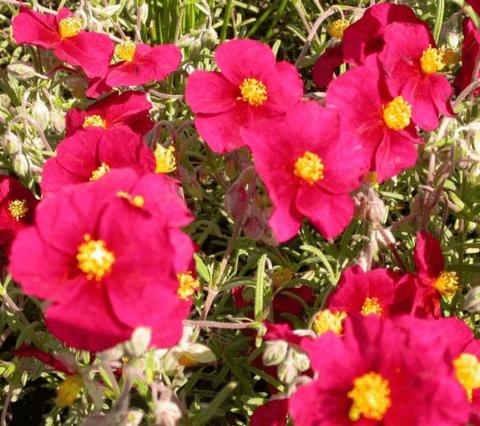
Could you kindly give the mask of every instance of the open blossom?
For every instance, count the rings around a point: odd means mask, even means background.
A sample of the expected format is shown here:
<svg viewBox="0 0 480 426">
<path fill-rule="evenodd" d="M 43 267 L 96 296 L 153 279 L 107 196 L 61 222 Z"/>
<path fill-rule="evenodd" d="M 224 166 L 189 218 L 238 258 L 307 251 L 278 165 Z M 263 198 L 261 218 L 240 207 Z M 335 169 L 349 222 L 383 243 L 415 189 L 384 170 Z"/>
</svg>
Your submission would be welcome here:
<svg viewBox="0 0 480 426">
<path fill-rule="evenodd" d="M 60 9 L 56 15 L 39 13 L 25 7 L 21 7 L 20 12 L 13 20 L 13 36 L 16 42 L 22 44 L 32 44 L 43 48 L 52 50 L 59 59 L 72 65 L 81 67 L 88 77 L 103 76 L 110 62 L 114 49 L 114 43 L 107 35 L 83 31 L 81 18 L 72 14 L 67 8 Z"/>
<path fill-rule="evenodd" d="M 138 91 L 128 91 L 121 94 L 112 94 L 88 107 L 86 110 L 72 109 L 66 114 L 66 135 L 70 136 L 75 132 L 82 130 L 87 130 L 92 127 L 97 128 L 105 132 L 109 132 L 113 128 L 125 127 L 141 137 L 153 128 L 153 123 L 149 116 L 149 112 L 152 106 L 146 95 L 142 92 Z M 119 143 L 123 143 L 120 139 Z"/>
<path fill-rule="evenodd" d="M 457 75 L 453 84 L 457 92 L 459 93 L 463 90 L 477 78 L 480 76 L 480 74 L 474 77 L 474 72 L 475 72 L 478 60 L 480 57 L 480 31 L 470 19 L 465 19 L 463 22 L 463 35 L 464 37 L 462 49 L 462 65 Z M 480 92 L 478 87 L 475 92 L 477 96 Z M 480 10 L 480 2 L 479 4 L 479 12 Z"/>
<path fill-rule="evenodd" d="M 278 242 L 284 242 L 295 236 L 301 225 L 304 217 L 308 218 L 326 239 L 335 237 L 345 229 L 353 217 L 354 205 L 349 193 L 357 189 L 366 170 L 362 148 L 359 144 L 349 143 L 340 138 L 339 119 L 335 111 L 323 108 L 314 102 L 304 102 L 291 109 L 285 117 L 280 120 L 267 121 L 257 126 L 244 129 L 241 134 L 252 151 L 256 169 L 264 182 L 273 205 L 273 214 L 268 221 Z"/>
<path fill-rule="evenodd" d="M 116 46 L 115 54 L 119 61 L 110 67 L 105 78 L 107 85 L 112 87 L 125 86 L 142 85 L 150 82 L 163 80 L 168 75 L 177 69 L 180 64 L 181 58 L 181 52 L 174 44 L 166 44 L 153 47 L 145 44 L 126 41 Z"/>
<path fill-rule="evenodd" d="M 434 130 L 438 127 L 440 115 L 452 116 L 453 112 L 450 102 L 450 98 L 453 93 L 453 89 L 445 76 L 440 73 L 444 67 L 443 54 L 436 46 L 429 29 L 423 24 L 399 23 L 393 23 L 387 27 L 384 34 L 385 46 L 379 57 L 387 75 L 387 83 L 391 91 L 400 95 L 412 106 L 412 120 L 419 126 L 428 132 Z"/>
<path fill-rule="evenodd" d="M 402 275 L 387 269 L 379 268 L 364 272 L 360 266 L 356 265 L 343 272 L 339 282 L 334 290 L 329 296 L 326 304 L 329 310 L 336 312 L 344 312 L 348 314 L 374 315 L 384 318 L 410 313 L 412 308 L 415 289 L 411 275 Z"/>
<path fill-rule="evenodd" d="M 375 315 L 362 319 L 358 318 L 347 321 L 344 336 L 327 333 L 314 340 L 303 339 L 302 346 L 309 356 L 313 370 L 318 374 L 318 378 L 298 388 L 289 400 L 289 412 L 294 424 L 298 426 L 381 424 L 386 426 L 403 424 L 408 418 L 408 424 L 425 426 L 465 424 L 470 413 L 463 389 L 455 378 L 451 365 L 445 362 L 447 348 L 438 334 L 428 335 L 426 325 L 418 330 L 417 324 L 423 321 L 409 317 L 403 318 L 400 325 L 391 320 L 380 321 Z M 435 320 L 429 326 L 435 328 Z"/>
<path fill-rule="evenodd" d="M 350 141 L 361 143 L 368 159 L 370 171 L 375 172 L 379 183 L 394 176 L 415 164 L 417 157 L 416 143 L 422 142 L 417 133 L 412 121 L 413 109 L 411 104 L 397 92 L 390 92 L 386 86 L 383 74 L 376 58 L 372 57 L 367 60 L 365 65 L 350 70 L 343 74 L 329 85 L 326 101 L 328 106 L 336 109 L 339 113 L 342 132 L 349 135 Z"/>
<path fill-rule="evenodd" d="M 388 3 L 381 3 L 368 8 L 360 19 L 347 27 L 344 31 L 341 42 L 335 46 L 328 48 L 318 59 L 313 69 L 313 80 L 318 87 L 325 88 L 332 79 L 334 71 L 344 62 L 354 65 L 362 65 L 368 56 L 377 54 L 384 48 L 384 41 L 383 37 L 386 27 L 393 22 L 421 22 L 415 15 L 412 9 L 407 6 Z"/>
<path fill-rule="evenodd" d="M 32 224 L 34 219 L 34 212 L 38 202 L 30 190 L 26 188 L 15 179 L 8 176 L 2 176 L 0 179 L 0 254 L 7 257 L 10 251 L 10 247 L 15 237 L 20 230 Z M 3 264 L 3 260 L 0 260 L 0 264 Z"/>
<path fill-rule="evenodd" d="M 93 351 L 103 350 L 129 338 L 135 328 L 142 326 L 152 328 L 152 346 L 168 347 L 177 343 L 182 334 L 182 321 L 189 313 L 191 302 L 187 288 L 195 287 L 193 280 L 183 280 L 183 274 L 192 275 L 188 269 L 192 263 L 193 244 L 187 245 L 185 237 L 177 237 L 181 232 L 176 225 L 189 223 L 192 219 L 178 196 L 168 190 L 174 184 L 164 175 L 152 174 L 140 176 L 131 169 L 114 170 L 93 184 L 71 186 L 60 192 L 50 194 L 42 201 L 37 210 L 35 225 L 20 232 L 12 249 L 10 271 L 26 293 L 52 302 L 46 310 L 46 324 L 51 332 L 70 346 Z"/>
<path fill-rule="evenodd" d="M 188 77 L 186 89 L 186 100 L 195 115 L 195 128 L 212 150 L 218 153 L 225 153 L 243 146 L 247 141 L 243 140 L 239 130 L 244 126 L 251 125 L 261 119 L 282 116 L 290 106 L 300 101 L 303 94 L 303 84 L 294 66 L 286 62 L 277 62 L 270 47 L 254 40 L 233 40 L 222 43 L 215 52 L 215 59 L 220 72 L 195 71 Z"/>
<path fill-rule="evenodd" d="M 97 128 L 93 128 L 86 132 L 79 132 L 64 139 L 56 148 L 56 155 L 46 162 L 43 170 L 41 184 L 42 193 L 57 191 L 69 185 L 95 181 L 101 178 L 111 170 L 117 168 L 130 167 L 141 173 L 146 173 L 155 171 L 156 164 L 154 155 L 141 140 L 136 137 L 127 127 L 114 127 L 107 133 Z"/>
<path fill-rule="evenodd" d="M 419 316 L 430 317 L 438 317 L 442 315 L 440 303 L 440 297 L 442 296 L 448 299 L 453 297 L 459 286 L 458 275 L 454 272 L 445 270 L 445 263 L 441 247 L 439 241 L 426 231 L 423 231 L 417 234 L 416 243 L 414 253 L 414 262 L 417 270 L 416 281 L 417 285 L 416 298 L 414 305 L 414 314 Z"/>
</svg>

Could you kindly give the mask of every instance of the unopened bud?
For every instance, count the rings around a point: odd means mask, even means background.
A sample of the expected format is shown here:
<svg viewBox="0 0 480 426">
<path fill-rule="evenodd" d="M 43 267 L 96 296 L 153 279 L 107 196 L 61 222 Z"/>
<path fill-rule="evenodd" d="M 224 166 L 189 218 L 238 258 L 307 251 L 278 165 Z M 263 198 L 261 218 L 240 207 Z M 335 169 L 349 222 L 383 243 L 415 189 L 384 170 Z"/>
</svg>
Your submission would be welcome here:
<svg viewBox="0 0 480 426">
<path fill-rule="evenodd" d="M 288 342 L 281 340 L 273 340 L 268 342 L 267 340 L 265 350 L 263 354 L 263 362 L 265 366 L 272 366 L 279 365 L 285 358 L 287 353 L 288 347 Z"/>
<path fill-rule="evenodd" d="M 43 101 L 38 97 L 32 107 L 32 116 L 41 128 L 43 131 L 48 127 L 50 116 L 49 110 Z"/>
<path fill-rule="evenodd" d="M 108 362 L 116 361 L 120 359 L 124 354 L 124 350 L 123 346 L 120 344 L 101 352 L 97 353 L 97 357 L 102 360 Z"/>
<path fill-rule="evenodd" d="M 149 8 L 147 3 L 143 3 L 142 5 L 138 7 L 138 17 L 140 21 L 142 24 L 146 24 L 148 18 L 148 14 Z"/>
<path fill-rule="evenodd" d="M 480 312 L 480 287 L 475 287 L 466 294 L 465 299 L 464 305 L 464 309 L 471 313 L 475 313 Z"/>
<path fill-rule="evenodd" d="M 137 409 L 132 409 L 131 411 L 130 409 L 126 415 L 125 423 L 124 421 L 123 425 L 126 426 L 139 426 L 143 418 L 143 413 L 141 410 Z"/>
<path fill-rule="evenodd" d="M 14 159 L 13 164 L 13 168 L 16 174 L 21 177 L 25 177 L 28 173 L 30 168 L 29 163 L 27 159 L 23 154 L 24 153 L 17 153 Z"/>
<path fill-rule="evenodd" d="M 204 46 L 208 48 L 211 48 L 215 46 L 218 40 L 218 36 L 217 33 L 214 28 L 210 27 L 203 32 L 201 37 L 201 41 Z"/>
<path fill-rule="evenodd" d="M 59 133 L 63 133 L 65 130 L 65 116 L 63 112 L 56 108 L 51 111 L 51 118 L 52 124 L 55 130 Z"/>
<path fill-rule="evenodd" d="M 8 131 L 5 135 L 3 140 L 3 144 L 2 144 L 6 153 L 11 155 L 15 154 L 20 151 L 21 147 L 21 143 L 17 135 L 10 131 Z"/>
<path fill-rule="evenodd" d="M 130 340 L 125 344 L 125 348 L 129 355 L 133 357 L 139 357 L 147 351 L 150 344 L 152 332 L 150 328 L 144 327 L 138 327 L 133 332 Z"/>
</svg>

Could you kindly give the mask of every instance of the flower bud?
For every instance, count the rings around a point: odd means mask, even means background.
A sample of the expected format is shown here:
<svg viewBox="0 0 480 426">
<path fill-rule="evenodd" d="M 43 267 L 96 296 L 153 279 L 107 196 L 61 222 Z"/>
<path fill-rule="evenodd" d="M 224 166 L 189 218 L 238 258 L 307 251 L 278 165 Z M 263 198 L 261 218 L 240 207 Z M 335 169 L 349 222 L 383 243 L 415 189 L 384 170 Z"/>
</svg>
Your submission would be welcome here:
<svg viewBox="0 0 480 426">
<path fill-rule="evenodd" d="M 37 97 L 36 101 L 33 105 L 31 113 L 33 118 L 38 124 L 43 131 L 48 127 L 50 116 L 49 110 L 45 104 L 41 99 Z"/>
<path fill-rule="evenodd" d="M 197 343 L 191 343 L 187 344 L 181 345 L 181 350 L 177 351 L 175 355 L 179 364 L 185 367 L 194 366 L 194 365 L 211 363 L 216 361 L 217 358 L 210 348 L 204 345 Z"/>
<path fill-rule="evenodd" d="M 125 348 L 129 355 L 136 358 L 141 356 L 147 351 L 150 344 L 152 332 L 150 328 L 144 327 L 138 327 L 133 332 L 130 340 L 125 344 Z"/>
<path fill-rule="evenodd" d="M 208 48 L 212 48 L 213 47 L 217 44 L 218 38 L 218 37 L 217 33 L 213 27 L 208 27 L 202 34 L 201 39 L 202 45 Z"/>
<path fill-rule="evenodd" d="M 32 66 L 22 61 L 18 61 L 10 64 L 7 67 L 7 71 L 9 76 L 15 79 L 20 80 L 25 80 L 29 79 L 33 77 L 37 74 Z"/>
<path fill-rule="evenodd" d="M 230 187 L 225 195 L 224 201 L 225 209 L 227 212 L 236 222 L 242 220 L 246 213 L 248 207 L 249 199 L 248 194 L 244 187 L 235 183 Z"/>
<path fill-rule="evenodd" d="M 51 118 L 52 124 L 55 130 L 59 133 L 63 133 L 65 130 L 65 114 L 60 110 L 56 108 L 51 111 Z"/>
<path fill-rule="evenodd" d="M 280 381 L 288 385 L 292 383 L 297 376 L 298 372 L 296 367 L 292 361 L 291 357 L 287 355 L 287 358 L 279 365 L 278 370 L 278 377 Z"/>
<path fill-rule="evenodd" d="M 20 152 L 21 153 L 17 153 L 14 159 L 13 164 L 13 168 L 16 174 L 21 177 L 25 177 L 28 173 L 30 169 L 30 166 L 28 161 L 26 157 Z"/>
<path fill-rule="evenodd" d="M 17 135 L 11 131 L 7 131 L 2 141 L 2 144 L 6 153 L 11 155 L 15 154 L 21 150 L 21 143 Z"/>
</svg>

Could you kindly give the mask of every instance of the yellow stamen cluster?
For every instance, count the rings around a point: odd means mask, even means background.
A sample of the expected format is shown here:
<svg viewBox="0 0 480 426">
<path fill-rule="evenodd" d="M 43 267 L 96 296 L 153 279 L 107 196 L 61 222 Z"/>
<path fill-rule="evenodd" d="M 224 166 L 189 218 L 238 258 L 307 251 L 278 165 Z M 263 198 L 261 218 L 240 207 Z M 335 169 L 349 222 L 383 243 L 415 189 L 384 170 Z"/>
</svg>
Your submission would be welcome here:
<svg viewBox="0 0 480 426">
<path fill-rule="evenodd" d="M 29 209 L 28 208 L 26 200 L 22 200 L 16 199 L 14 200 L 9 202 L 8 207 L 9 212 L 12 217 L 13 218 L 18 221 L 26 216 L 27 213 Z"/>
<path fill-rule="evenodd" d="M 443 55 L 442 51 L 436 48 L 429 46 L 422 54 L 420 61 L 421 68 L 423 73 L 428 74 L 432 74 L 442 70 L 445 64 L 443 61 Z"/>
<path fill-rule="evenodd" d="M 176 163 L 175 154 L 175 149 L 173 145 L 172 145 L 167 148 L 163 147 L 162 145 L 158 144 L 155 149 L 154 154 L 156 161 L 156 173 L 163 173 L 161 174 L 169 173 L 177 169 Z"/>
<path fill-rule="evenodd" d="M 132 61 L 135 55 L 136 49 L 136 44 L 129 40 L 116 45 L 115 50 L 115 55 L 116 55 L 118 59 L 125 61 L 130 62 Z"/>
<path fill-rule="evenodd" d="M 441 271 L 441 273 L 434 283 L 434 287 L 438 290 L 440 294 L 448 299 L 452 298 L 457 290 L 459 285 L 458 275 L 454 272 Z"/>
<path fill-rule="evenodd" d="M 91 177 L 88 179 L 91 181 L 95 181 L 99 179 L 105 175 L 110 169 L 109 165 L 103 162 L 102 162 L 100 166 L 92 172 Z"/>
<path fill-rule="evenodd" d="M 339 19 L 332 22 L 327 25 L 327 32 L 330 36 L 335 38 L 342 39 L 345 31 L 349 25 L 349 24 L 348 20 L 344 19 Z"/>
<path fill-rule="evenodd" d="M 467 353 L 461 353 L 453 362 L 454 367 L 457 380 L 459 381 L 464 388 L 467 394 L 468 400 L 472 403 L 473 395 L 473 391 L 480 388 L 480 363 L 478 359 L 475 355 Z"/>
<path fill-rule="evenodd" d="M 333 312 L 328 309 L 324 310 L 320 311 L 316 314 L 313 326 L 314 331 L 319 335 L 320 335 L 328 331 L 331 331 L 340 336 L 343 332 L 343 321 L 347 315 L 344 311 Z"/>
<path fill-rule="evenodd" d="M 102 280 L 110 272 L 115 261 L 115 257 L 113 253 L 107 249 L 106 244 L 103 240 L 93 240 L 90 234 L 85 234 L 83 243 L 79 245 L 76 258 L 78 263 L 78 268 L 87 275 L 88 280 L 94 279 L 98 281 Z"/>
<path fill-rule="evenodd" d="M 381 316 L 383 312 L 382 306 L 380 304 L 378 298 L 374 297 L 367 297 L 365 300 L 361 309 L 361 314 L 365 316 L 367 316 L 373 314 L 379 316 Z"/>
<path fill-rule="evenodd" d="M 59 30 L 61 38 L 64 39 L 70 38 L 76 36 L 81 32 L 82 28 L 82 22 L 80 18 L 72 16 L 62 19 L 59 23 Z"/>
<path fill-rule="evenodd" d="M 123 191 L 118 191 L 116 194 L 117 197 L 127 200 L 130 204 L 136 207 L 140 208 L 144 206 L 145 200 L 143 196 L 139 195 L 132 196 L 132 195 L 127 192 Z"/>
<path fill-rule="evenodd" d="M 84 118 L 84 122 L 82 126 L 83 128 L 92 127 L 96 127 L 107 128 L 107 122 L 99 115 L 89 115 L 91 116 L 87 116 Z"/>
<path fill-rule="evenodd" d="M 179 282 L 179 287 L 177 291 L 177 295 L 184 300 L 188 299 L 188 297 L 192 296 L 197 289 L 199 289 L 200 285 L 199 281 L 193 277 L 191 270 L 186 272 L 177 274 L 177 278 Z"/>
<path fill-rule="evenodd" d="M 275 287 L 279 287 L 284 284 L 288 282 L 293 278 L 294 274 L 292 270 L 288 268 L 282 267 L 278 268 L 276 268 L 272 273 L 272 282 Z"/>
<path fill-rule="evenodd" d="M 378 175 L 377 172 L 368 172 L 363 179 L 363 182 L 370 185 L 376 189 L 379 187 Z"/>
<path fill-rule="evenodd" d="M 240 86 L 240 90 L 241 96 L 237 99 L 247 102 L 251 105 L 256 107 L 260 106 L 266 102 L 268 98 L 266 85 L 261 81 L 254 78 L 247 78 L 243 80 Z"/>
<path fill-rule="evenodd" d="M 397 96 L 383 108 L 383 117 L 384 121 L 388 128 L 395 130 L 401 130 L 405 128 L 410 124 L 411 114 L 411 106 L 406 102 L 402 96 Z"/>
<path fill-rule="evenodd" d="M 57 390 L 57 395 L 55 401 L 56 405 L 63 408 L 63 407 L 72 406 L 74 403 L 83 387 L 83 382 L 80 376 L 76 375 L 68 376 L 59 386 Z"/>
<path fill-rule="evenodd" d="M 322 160 L 314 153 L 306 151 L 303 155 L 296 160 L 294 167 L 294 174 L 298 177 L 306 181 L 311 185 L 320 180 L 324 178 L 324 166 Z"/>
<path fill-rule="evenodd" d="M 367 419 L 381 421 L 384 417 L 391 405 L 390 390 L 389 382 L 376 372 L 370 372 L 354 379 L 353 383 L 354 387 L 347 395 L 353 402 L 349 411 L 349 417 L 351 421 L 358 421 L 362 416 Z"/>
</svg>

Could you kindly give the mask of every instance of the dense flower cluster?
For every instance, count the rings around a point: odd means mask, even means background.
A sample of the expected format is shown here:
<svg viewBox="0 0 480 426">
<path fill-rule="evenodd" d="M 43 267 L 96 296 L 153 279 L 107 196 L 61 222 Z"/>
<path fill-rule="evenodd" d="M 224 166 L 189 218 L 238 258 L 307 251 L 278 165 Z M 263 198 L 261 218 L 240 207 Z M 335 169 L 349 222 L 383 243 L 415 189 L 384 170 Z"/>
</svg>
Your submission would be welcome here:
<svg viewBox="0 0 480 426">
<path fill-rule="evenodd" d="M 196 246 L 184 229 L 195 220 L 185 202 L 177 170 L 175 146 L 154 145 L 158 125 L 151 118 L 152 103 L 144 86 L 164 79 L 180 67 L 183 54 L 174 44 L 152 46 L 129 40 L 116 44 L 108 35 L 84 30 L 82 19 L 63 7 L 56 16 L 37 12 L 22 6 L 12 25 L 15 42 L 52 50 L 61 68 L 84 77 L 86 104 L 68 110 L 65 121 L 65 135 L 43 167 L 39 198 L 13 178 L 5 175 L 0 181 L 0 253 L 13 278 L 25 294 L 45 301 L 45 322 L 49 331 L 68 346 L 94 352 L 102 351 L 129 340 L 140 326 L 151 330 L 150 346 L 167 349 L 179 343 L 199 285 L 193 260 Z M 418 146 L 425 142 L 423 133 L 438 129 L 441 118 L 454 116 L 450 98 L 468 87 L 479 75 L 480 34 L 471 18 L 463 21 L 464 42 L 461 68 L 452 84 L 443 72 L 447 65 L 445 51 L 436 44 L 429 28 L 408 6 L 383 3 L 371 7 L 353 24 L 344 19 L 329 24 L 327 33 L 335 40 L 313 66 L 313 82 L 326 93 L 321 101 L 305 96 L 303 82 L 294 64 L 277 60 L 270 46 L 247 38 L 225 41 L 214 51 L 217 71 L 193 70 L 186 81 L 185 99 L 194 116 L 194 127 L 210 151 L 222 155 L 240 151 L 248 163 L 247 171 L 264 184 L 271 207 L 268 223 L 274 245 L 294 239 L 306 218 L 325 240 L 336 238 L 348 228 L 355 215 L 355 194 L 395 177 L 418 164 Z M 410 256 L 411 271 L 381 267 L 365 270 L 359 263 L 345 267 L 335 287 L 319 303 L 313 288 L 293 283 L 296 271 L 281 267 L 272 271 L 272 312 L 265 339 L 270 344 L 281 341 L 280 362 L 273 356 L 255 359 L 257 369 L 277 374 L 273 366 L 283 365 L 280 379 L 289 385 L 288 394 L 279 394 L 255 411 L 251 425 L 286 425 L 289 418 L 296 426 L 321 425 L 446 425 L 480 424 L 480 344 L 466 324 L 458 318 L 445 318 L 441 303 L 448 302 L 461 290 L 460 279 L 444 257 L 440 241 L 423 227 L 416 235 L 415 248 Z M 35 356 L 68 375 L 66 382 L 76 393 L 60 392 L 61 405 L 71 405 L 82 385 L 78 375 L 47 354 L 22 347 L 16 356 Z M 250 289 L 241 287 L 232 289 L 235 306 L 252 317 Z M 299 335 L 295 319 L 311 314 L 310 329 Z M 344 63 L 348 70 L 337 76 L 337 69 Z M 295 360 L 293 370 L 287 371 L 287 360 Z M 479 3 L 471 0 L 471 7 L 480 9 Z M 300 372 L 304 381 L 293 383 Z"/>
</svg>

